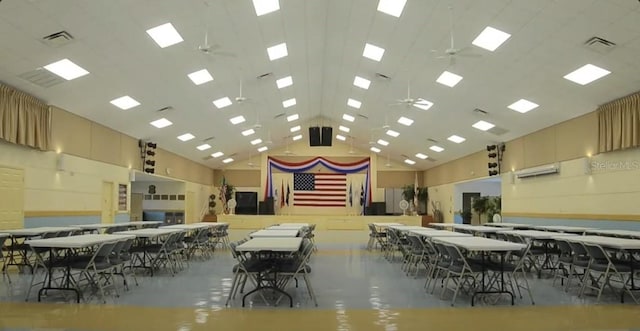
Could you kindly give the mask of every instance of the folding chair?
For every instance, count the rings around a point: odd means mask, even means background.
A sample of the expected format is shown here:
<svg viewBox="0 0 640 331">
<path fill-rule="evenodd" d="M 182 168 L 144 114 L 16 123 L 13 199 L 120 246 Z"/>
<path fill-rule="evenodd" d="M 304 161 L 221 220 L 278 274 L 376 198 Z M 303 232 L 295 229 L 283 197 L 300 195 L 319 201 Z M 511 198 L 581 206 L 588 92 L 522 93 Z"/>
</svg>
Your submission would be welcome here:
<svg viewBox="0 0 640 331">
<path fill-rule="evenodd" d="M 78 257 L 75 261 L 70 264 L 70 271 L 79 270 L 78 278 L 75 285 L 79 293 L 83 293 L 81 288 L 83 280 L 90 286 L 95 288 L 103 302 L 106 303 L 105 292 L 106 288 L 113 287 L 116 296 L 119 296 L 113 280 L 114 270 L 115 269 L 109 259 L 117 243 L 116 242 L 102 243 L 92 255 Z M 86 302 L 87 299 L 82 295 Z"/>
<path fill-rule="evenodd" d="M 408 276 L 411 272 L 413 268 L 415 268 L 414 277 L 417 277 L 419 268 L 417 267 L 423 262 L 426 252 L 425 247 L 422 240 L 418 236 L 410 235 L 406 237 L 410 244 L 408 251 L 408 257 L 406 267 L 406 272 Z"/>
<path fill-rule="evenodd" d="M 478 275 L 482 276 L 483 266 L 474 263 L 470 263 L 457 246 L 443 245 L 451 258 L 451 263 L 447 269 L 447 275 L 445 280 L 441 297 L 448 288 L 449 280 L 453 280 L 455 284 L 455 287 L 451 303 L 451 306 L 454 306 L 458 293 L 461 288 L 465 291 L 464 286 L 467 286 L 466 290 L 470 293 L 470 292 L 474 291 L 477 286 L 478 281 L 477 280 Z"/>
<path fill-rule="evenodd" d="M 238 263 L 232 267 L 233 277 L 231 287 L 225 305 L 227 306 L 232 298 L 235 298 L 235 296 L 238 291 L 243 292 L 247 279 L 250 279 L 253 284 L 257 286 L 256 276 L 263 270 L 262 263 L 256 259 L 250 258 L 236 250 L 237 246 L 243 243 L 243 241 L 239 241 L 228 244 L 233 257 Z M 266 300 L 263 295 L 263 299 Z"/>
<path fill-rule="evenodd" d="M 7 273 L 7 264 L 6 266 L 7 261 L 5 260 L 4 255 L 5 244 L 9 237 L 0 237 L 0 261 L 2 264 L 2 269 L 3 279 L 5 276 L 8 280 L 8 283 L 11 284 L 11 279 L 9 273 Z"/>
<path fill-rule="evenodd" d="M 584 279 L 580 295 L 581 297 L 587 288 L 599 291 L 598 292 L 596 301 L 599 302 L 604 288 L 608 286 L 615 293 L 616 289 L 611 282 L 615 276 L 621 286 L 620 292 L 621 298 L 621 302 L 624 302 L 624 294 L 628 293 L 631 298 L 638 304 L 638 300 L 627 285 L 632 276 L 632 269 L 628 262 L 622 262 L 609 255 L 601 246 L 593 244 L 584 243 L 584 247 L 591 258 L 585 277 L 588 275 L 591 281 L 591 283 Z"/>
<path fill-rule="evenodd" d="M 315 306 L 318 306 L 317 301 L 308 276 L 311 271 L 310 267 L 307 264 L 313 251 L 314 245 L 310 240 L 304 240 L 302 244 L 302 250 L 292 263 L 288 263 L 278 266 L 277 276 L 282 278 L 278 282 L 278 287 L 284 290 L 291 280 L 296 278 L 298 275 L 302 275 L 309 295 L 314 302 Z M 280 296 L 276 303 L 277 304 L 283 296 Z M 297 279 L 296 281 L 296 288 L 297 286 Z"/>
</svg>

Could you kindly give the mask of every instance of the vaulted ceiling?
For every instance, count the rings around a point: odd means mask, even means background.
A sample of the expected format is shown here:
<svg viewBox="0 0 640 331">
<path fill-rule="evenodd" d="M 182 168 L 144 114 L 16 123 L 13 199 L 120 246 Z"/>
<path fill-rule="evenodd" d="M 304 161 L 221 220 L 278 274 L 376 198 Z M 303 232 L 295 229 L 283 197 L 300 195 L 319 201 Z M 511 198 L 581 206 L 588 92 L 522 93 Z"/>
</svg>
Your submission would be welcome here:
<svg viewBox="0 0 640 331">
<path fill-rule="evenodd" d="M 160 147 L 216 169 L 225 167 L 222 160 L 230 156 L 237 162 L 257 154 L 257 148 L 265 146 L 271 150 L 284 146 L 298 133 L 308 140 L 308 126 L 333 126 L 333 135 L 340 134 L 357 149 L 379 148 L 380 154 L 398 161 L 413 160 L 415 169 L 424 169 L 480 150 L 489 144 L 509 140 L 595 110 L 598 105 L 640 89 L 640 3 L 636 0 L 408 0 L 398 17 L 378 11 L 379 0 L 279 0 L 279 9 L 259 17 L 251 0 L 115 0 L 105 1 L 57 0 L 5 0 L 0 3 L 0 80 L 57 106 L 134 137 L 155 142 Z M 90 73 L 72 80 L 60 79 L 42 67 L 66 58 Z M 584 86 L 567 80 L 564 76 L 589 63 L 611 73 Z M 171 22 L 183 41 L 164 48 L 155 43 L 146 30 Z M 474 41 L 487 26 L 511 35 L 493 52 L 475 45 Z M 186 75 L 206 68 L 214 80 L 196 86 Z M 140 104 L 127 110 L 118 109 L 109 101 L 128 95 Z M 398 99 L 424 99 L 434 104 L 427 111 L 405 104 L 396 104 Z M 287 56 L 271 61 L 266 48 L 286 42 Z M 385 50 L 379 62 L 362 56 L 366 43 Z M 507 107 L 522 98 L 539 106 L 523 114 Z M 463 77 L 453 88 L 435 81 L 446 71 Z M 472 127 L 480 119 L 496 126 L 485 132 Z M 162 117 L 173 124 L 160 130 L 149 123 Z M 368 90 L 353 85 L 356 76 L 371 81 Z M 219 109 L 212 102 L 226 96 L 233 104 Z M 71 35 L 46 42 L 43 37 L 63 31 Z M 276 80 L 291 76 L 291 85 L 278 89 Z M 231 125 L 230 118 L 243 115 L 245 123 Z M 448 48 L 462 49 L 452 59 L 445 54 Z M 196 137 L 185 142 L 176 138 L 187 132 Z M 414 121 L 410 126 L 397 123 L 400 116 Z M 448 140 L 453 134 L 466 139 L 462 144 Z M 350 98 L 361 103 L 359 109 L 346 104 Z M 252 128 L 256 133 L 245 137 L 240 132 Z M 285 108 L 283 102 L 295 98 L 296 104 Z M 400 134 L 396 138 L 386 134 L 388 128 Z M 300 119 L 288 122 L 287 117 L 296 113 Z M 195 148 L 206 143 L 212 147 L 203 151 Z M 344 113 L 354 118 L 353 123 L 343 119 Z M 433 144 L 444 149 L 439 152 L 430 149 Z M 429 157 L 425 160 L 415 157 L 418 152 Z M 350 129 L 349 133 L 339 131 L 339 125 Z M 379 145 L 379 138 L 389 142 L 388 146 Z M 225 155 L 215 158 L 210 155 L 219 151 Z M 594 36 L 602 39 L 584 44 Z M 290 132 L 295 125 L 302 129 L 298 132 Z M 252 146 L 253 139 L 263 140 Z"/>
</svg>

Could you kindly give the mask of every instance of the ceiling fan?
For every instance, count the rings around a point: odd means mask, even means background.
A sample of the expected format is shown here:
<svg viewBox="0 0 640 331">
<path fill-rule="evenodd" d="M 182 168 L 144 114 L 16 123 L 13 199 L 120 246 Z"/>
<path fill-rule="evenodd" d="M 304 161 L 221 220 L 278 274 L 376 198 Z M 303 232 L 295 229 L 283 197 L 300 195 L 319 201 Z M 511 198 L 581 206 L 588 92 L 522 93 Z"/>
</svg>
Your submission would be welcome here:
<svg viewBox="0 0 640 331">
<path fill-rule="evenodd" d="M 440 54 L 435 57 L 438 59 L 449 59 L 449 65 L 455 65 L 457 56 L 463 57 L 476 58 L 482 56 L 479 54 L 471 53 L 472 47 L 468 46 L 461 48 L 456 48 L 454 38 L 454 28 L 453 9 L 450 5 L 448 8 L 450 12 L 450 43 L 449 47 L 443 51 L 433 50 L 431 51 L 435 54 Z"/>
<path fill-rule="evenodd" d="M 244 80 L 240 79 L 239 84 L 239 95 L 234 98 L 235 102 L 238 104 L 242 104 L 247 102 L 251 102 L 251 99 L 243 95 L 243 81 Z"/>
<path fill-rule="evenodd" d="M 198 51 L 208 56 L 214 56 L 231 57 L 233 58 L 238 56 L 235 53 L 231 52 L 219 50 L 222 48 L 219 44 L 210 44 L 208 35 L 209 31 L 209 27 L 207 23 L 205 34 L 204 42 L 197 47 Z M 208 12 L 210 7 L 206 1 L 205 5 L 207 8 Z"/>
<path fill-rule="evenodd" d="M 408 108 L 412 106 L 422 110 L 428 110 L 434 104 L 427 100 L 420 98 L 413 98 L 411 95 L 411 91 L 410 82 L 408 82 L 407 97 L 403 99 L 398 99 L 391 105 L 403 105 Z"/>
</svg>

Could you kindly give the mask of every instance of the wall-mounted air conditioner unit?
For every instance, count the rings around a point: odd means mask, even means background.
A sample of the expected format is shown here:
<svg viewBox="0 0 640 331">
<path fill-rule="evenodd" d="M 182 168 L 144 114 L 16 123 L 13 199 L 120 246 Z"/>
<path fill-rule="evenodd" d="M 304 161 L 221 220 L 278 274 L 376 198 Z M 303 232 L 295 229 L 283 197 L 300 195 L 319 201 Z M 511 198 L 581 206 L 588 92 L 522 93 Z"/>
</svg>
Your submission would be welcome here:
<svg viewBox="0 0 640 331">
<path fill-rule="evenodd" d="M 542 175 L 555 174 L 559 173 L 560 168 L 558 163 L 547 165 L 530 168 L 521 170 L 515 172 L 516 178 L 524 178 L 538 176 Z"/>
</svg>

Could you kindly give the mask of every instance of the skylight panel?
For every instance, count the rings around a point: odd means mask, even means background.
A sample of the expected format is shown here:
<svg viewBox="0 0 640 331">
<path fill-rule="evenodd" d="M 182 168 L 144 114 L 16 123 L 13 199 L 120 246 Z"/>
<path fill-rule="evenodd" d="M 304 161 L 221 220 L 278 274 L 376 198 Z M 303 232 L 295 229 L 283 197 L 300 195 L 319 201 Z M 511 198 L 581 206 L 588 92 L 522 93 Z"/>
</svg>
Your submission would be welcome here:
<svg viewBox="0 0 640 331">
<path fill-rule="evenodd" d="M 127 110 L 135 107 L 139 105 L 140 105 L 140 103 L 134 99 L 129 96 L 124 96 L 110 101 L 110 103 L 119 108 L 123 110 Z"/>
<path fill-rule="evenodd" d="M 369 149 L 372 151 L 376 153 L 380 153 L 381 151 L 380 149 L 374 146 L 373 146 Z"/>
<path fill-rule="evenodd" d="M 414 165 L 416 162 L 410 159 L 405 159 L 404 161 L 405 163 L 410 165 Z"/>
<path fill-rule="evenodd" d="M 350 128 L 349 128 L 345 126 L 340 125 L 339 128 L 339 130 L 343 132 L 348 133 L 350 132 Z"/>
<path fill-rule="evenodd" d="M 267 146 L 264 146 L 260 147 L 256 150 L 259 152 L 263 152 L 268 150 L 268 147 Z"/>
<path fill-rule="evenodd" d="M 152 28 L 146 31 L 157 44 L 162 48 L 164 48 L 181 42 L 184 40 L 181 36 L 171 23 L 168 23 Z"/>
<path fill-rule="evenodd" d="M 163 118 L 150 122 L 151 125 L 157 128 L 163 128 L 172 125 L 173 123 L 165 118 Z"/>
<path fill-rule="evenodd" d="M 463 78 L 463 77 L 445 70 L 438 78 L 436 81 L 437 82 L 441 84 L 446 86 L 453 87 L 459 83 Z"/>
<path fill-rule="evenodd" d="M 247 136 L 255 134 L 255 130 L 251 129 L 248 129 L 243 131 L 240 133 L 244 136 Z"/>
<path fill-rule="evenodd" d="M 188 78 L 196 85 L 200 85 L 213 80 L 213 78 L 206 68 L 198 71 L 188 74 Z"/>
<path fill-rule="evenodd" d="M 467 139 L 456 135 L 452 135 L 446 139 L 448 139 L 448 140 L 458 144 L 463 142 Z"/>
<path fill-rule="evenodd" d="M 236 125 L 244 122 L 247 120 L 241 115 L 234 117 L 230 119 L 230 122 L 234 125 Z"/>
<path fill-rule="evenodd" d="M 403 11 L 404 7 L 406 3 L 406 0 L 380 0 L 378 5 L 377 10 L 386 14 L 396 17 L 400 17 Z"/>
<path fill-rule="evenodd" d="M 413 123 L 415 121 L 406 117 L 402 116 L 397 121 L 397 122 L 406 126 L 411 126 Z"/>
<path fill-rule="evenodd" d="M 291 99 L 286 100 L 282 102 L 282 104 L 284 108 L 288 108 L 293 106 L 296 105 L 297 102 L 295 98 L 291 98 Z"/>
<path fill-rule="evenodd" d="M 480 120 L 471 126 L 475 128 L 484 131 L 486 131 L 494 127 L 495 127 L 495 125 L 491 123 L 484 121 Z"/>
<path fill-rule="evenodd" d="M 300 133 L 299 135 L 294 136 L 293 135 L 292 140 L 295 141 L 302 139 L 302 135 Z"/>
<path fill-rule="evenodd" d="M 433 106 L 433 102 L 420 98 L 418 98 L 414 104 L 413 102 L 413 106 L 420 109 L 424 110 L 428 110 L 429 109 Z"/>
<path fill-rule="evenodd" d="M 337 139 L 341 141 L 346 141 L 346 137 L 342 135 L 338 134 L 336 135 L 336 139 Z"/>
<path fill-rule="evenodd" d="M 287 47 L 286 43 L 282 43 L 268 48 L 267 50 L 269 59 L 272 61 L 285 57 L 288 55 Z"/>
<path fill-rule="evenodd" d="M 280 8 L 279 4 L 279 0 L 252 0 L 255 10 L 257 16 L 261 16 L 272 12 L 278 11 Z"/>
<path fill-rule="evenodd" d="M 250 142 L 253 145 L 257 145 L 261 143 L 262 143 L 262 139 L 258 138 L 259 139 L 255 139 Z"/>
<path fill-rule="evenodd" d="M 416 157 L 420 159 L 424 160 L 428 158 L 428 156 L 422 153 L 419 153 L 415 154 Z"/>
<path fill-rule="evenodd" d="M 474 45 L 490 51 L 494 51 L 504 43 L 511 35 L 507 33 L 497 29 L 488 26 L 473 40 L 472 44 Z"/>
<path fill-rule="evenodd" d="M 359 76 L 355 76 L 353 84 L 356 86 L 366 90 L 367 89 L 369 88 L 371 82 L 368 80 Z"/>
<path fill-rule="evenodd" d="M 196 137 L 192 134 L 190 133 L 186 133 L 184 134 L 179 136 L 176 138 L 184 142 L 194 139 Z"/>
<path fill-rule="evenodd" d="M 216 152 L 210 155 L 213 157 L 216 158 L 220 157 L 224 155 L 224 153 L 220 151 Z"/>
<path fill-rule="evenodd" d="M 390 130 L 390 129 L 386 131 L 386 134 L 392 137 L 394 137 L 394 138 L 399 136 L 400 135 L 399 132 L 392 130 Z"/>
<path fill-rule="evenodd" d="M 591 64 L 587 64 L 582 67 L 564 76 L 565 79 L 569 80 L 581 85 L 585 85 L 590 83 L 611 73 L 611 72 L 605 69 L 596 66 Z"/>
<path fill-rule="evenodd" d="M 301 126 L 297 126 L 290 128 L 290 132 L 296 132 L 301 130 Z"/>
<path fill-rule="evenodd" d="M 288 118 L 286 118 L 288 122 L 291 122 L 299 119 L 299 115 L 297 114 L 293 114 L 288 116 L 286 117 Z"/>
<path fill-rule="evenodd" d="M 539 105 L 528 100 L 524 99 L 521 99 L 508 106 L 508 108 L 521 113 L 525 113 L 530 111 L 538 107 Z"/>
<path fill-rule="evenodd" d="M 196 147 L 196 148 L 201 151 L 203 151 L 211 148 L 212 147 L 208 144 L 203 144 Z"/>
<path fill-rule="evenodd" d="M 357 109 L 360 109 L 362 104 L 360 101 L 353 99 L 349 98 L 347 101 L 347 105 L 350 107 Z"/>
<path fill-rule="evenodd" d="M 363 52 L 363 56 L 372 60 L 379 62 L 382 58 L 385 51 L 383 48 L 367 43 L 366 42 L 365 47 Z"/>
<path fill-rule="evenodd" d="M 219 109 L 229 106 L 233 103 L 231 101 L 228 97 L 224 97 L 213 101 L 213 104 Z"/>
<path fill-rule="evenodd" d="M 79 77 L 89 74 L 88 71 L 69 60 L 70 59 L 64 59 L 44 66 L 45 69 L 61 77 L 66 80 L 72 80 Z"/>
<path fill-rule="evenodd" d="M 347 114 L 343 114 L 342 119 L 350 122 L 354 122 L 355 121 L 355 117 L 351 115 Z"/>
<path fill-rule="evenodd" d="M 441 152 L 444 151 L 444 148 L 441 147 L 436 145 L 434 145 L 430 147 L 430 150 L 437 152 Z"/>
<path fill-rule="evenodd" d="M 227 158 L 222 161 L 222 162 L 226 164 L 234 161 L 234 159 L 232 158 Z"/>
<path fill-rule="evenodd" d="M 390 143 L 384 140 L 380 139 L 376 142 L 379 144 L 383 146 L 388 146 L 389 144 Z"/>
<path fill-rule="evenodd" d="M 281 89 L 292 85 L 293 83 L 292 76 L 289 76 L 276 80 L 276 84 L 278 89 Z"/>
</svg>

